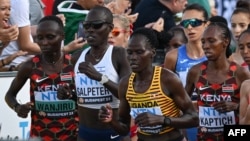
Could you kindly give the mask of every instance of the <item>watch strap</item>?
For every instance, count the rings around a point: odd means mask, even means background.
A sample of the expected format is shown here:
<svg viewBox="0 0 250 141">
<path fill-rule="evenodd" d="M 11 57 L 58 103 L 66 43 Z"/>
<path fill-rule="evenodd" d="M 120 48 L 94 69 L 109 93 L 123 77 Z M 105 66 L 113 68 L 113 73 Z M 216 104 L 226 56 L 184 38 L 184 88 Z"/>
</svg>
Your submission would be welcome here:
<svg viewBox="0 0 250 141">
<path fill-rule="evenodd" d="M 164 117 L 164 121 L 163 125 L 165 126 L 169 126 L 171 123 L 171 119 L 169 117 L 165 116 Z"/>
<path fill-rule="evenodd" d="M 104 84 L 108 82 L 109 80 L 109 79 L 106 75 L 102 75 L 101 80 L 102 81 L 98 81 L 102 84 Z"/>
</svg>

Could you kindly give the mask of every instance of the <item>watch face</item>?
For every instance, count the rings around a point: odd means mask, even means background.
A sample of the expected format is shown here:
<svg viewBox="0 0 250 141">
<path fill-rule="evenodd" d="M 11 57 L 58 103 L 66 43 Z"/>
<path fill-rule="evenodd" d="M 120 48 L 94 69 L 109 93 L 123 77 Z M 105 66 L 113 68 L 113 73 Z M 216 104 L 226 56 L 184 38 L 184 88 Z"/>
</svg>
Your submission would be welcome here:
<svg viewBox="0 0 250 141">
<path fill-rule="evenodd" d="M 170 125 L 171 120 L 169 119 L 171 118 L 165 117 L 164 120 L 164 124 L 166 125 Z"/>
<path fill-rule="evenodd" d="M 108 82 L 109 80 L 109 79 L 106 75 L 102 75 L 102 77 L 100 83 L 103 84 Z"/>
</svg>

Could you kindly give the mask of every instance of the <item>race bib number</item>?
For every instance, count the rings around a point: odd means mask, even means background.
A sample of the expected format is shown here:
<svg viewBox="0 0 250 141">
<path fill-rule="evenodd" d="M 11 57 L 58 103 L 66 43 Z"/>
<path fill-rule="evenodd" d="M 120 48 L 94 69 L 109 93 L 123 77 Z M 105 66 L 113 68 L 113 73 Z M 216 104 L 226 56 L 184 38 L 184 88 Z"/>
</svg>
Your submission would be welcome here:
<svg viewBox="0 0 250 141">
<path fill-rule="evenodd" d="M 225 125 L 232 125 L 236 124 L 235 116 L 234 111 L 223 113 L 221 113 L 214 109 L 214 107 L 207 107 L 199 106 L 199 122 L 200 126 L 205 127 L 214 128 L 223 127 Z"/>
</svg>

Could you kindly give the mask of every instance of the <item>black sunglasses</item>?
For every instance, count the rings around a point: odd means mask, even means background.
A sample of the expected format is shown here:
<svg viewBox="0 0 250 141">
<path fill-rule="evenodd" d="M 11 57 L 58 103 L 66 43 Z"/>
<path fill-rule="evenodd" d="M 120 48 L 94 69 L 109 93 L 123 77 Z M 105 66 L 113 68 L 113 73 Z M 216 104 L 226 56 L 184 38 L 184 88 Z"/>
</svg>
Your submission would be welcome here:
<svg viewBox="0 0 250 141">
<path fill-rule="evenodd" d="M 84 21 L 83 24 L 84 29 L 89 29 L 91 27 L 94 29 L 99 29 L 105 24 L 111 24 L 109 22 L 103 21 L 94 21 L 92 22 Z"/>
<path fill-rule="evenodd" d="M 187 28 L 188 28 L 189 25 L 193 26 L 191 27 L 196 27 L 202 25 L 202 23 L 205 23 L 207 21 L 203 21 L 198 19 L 188 19 L 181 21 L 180 24 L 182 27 Z"/>
</svg>

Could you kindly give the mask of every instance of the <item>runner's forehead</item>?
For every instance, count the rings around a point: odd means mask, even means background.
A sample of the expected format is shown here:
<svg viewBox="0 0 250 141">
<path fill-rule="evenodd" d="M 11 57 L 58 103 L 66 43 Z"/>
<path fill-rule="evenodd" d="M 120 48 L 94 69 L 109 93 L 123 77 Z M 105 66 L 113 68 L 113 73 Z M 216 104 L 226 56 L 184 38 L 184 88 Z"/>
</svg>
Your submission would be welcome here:
<svg viewBox="0 0 250 141">
<path fill-rule="evenodd" d="M 87 16 L 86 17 L 85 21 L 107 21 L 107 16 L 104 12 L 96 10 L 94 11 L 89 12 Z"/>
</svg>

